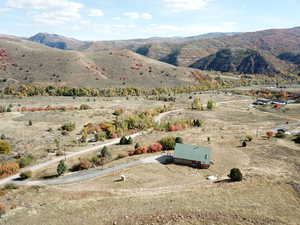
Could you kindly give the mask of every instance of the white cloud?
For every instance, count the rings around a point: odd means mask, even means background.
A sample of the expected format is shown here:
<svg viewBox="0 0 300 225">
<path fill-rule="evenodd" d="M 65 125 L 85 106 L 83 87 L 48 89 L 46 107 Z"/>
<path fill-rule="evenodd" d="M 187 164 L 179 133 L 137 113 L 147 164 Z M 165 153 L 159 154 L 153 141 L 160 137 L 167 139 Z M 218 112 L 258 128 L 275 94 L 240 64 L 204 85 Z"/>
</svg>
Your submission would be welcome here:
<svg viewBox="0 0 300 225">
<path fill-rule="evenodd" d="M 7 6 L 13 8 L 25 9 L 30 10 L 38 10 L 32 13 L 32 18 L 34 22 L 46 24 L 50 25 L 63 24 L 72 21 L 77 20 L 81 18 L 80 9 L 84 7 L 83 4 L 67 0 L 7 0 Z"/>
<path fill-rule="evenodd" d="M 8 12 L 12 9 L 9 8 L 0 8 L 0 14 Z"/>
<path fill-rule="evenodd" d="M 212 1 L 213 0 L 163 0 L 164 6 L 174 11 L 194 10 L 198 10 L 203 8 L 207 6 L 208 3 Z"/>
<path fill-rule="evenodd" d="M 123 14 L 125 16 L 130 18 L 131 19 L 142 19 L 149 20 L 153 18 L 153 17 L 150 13 L 146 13 L 132 12 L 127 12 Z"/>
<path fill-rule="evenodd" d="M 89 16 L 94 17 L 99 17 L 104 16 L 104 14 L 102 10 L 100 9 L 90 9 L 89 12 Z"/>
<path fill-rule="evenodd" d="M 147 20 L 149 20 L 153 18 L 153 16 L 149 13 L 142 13 L 141 15 L 140 13 L 140 18 Z"/>
</svg>

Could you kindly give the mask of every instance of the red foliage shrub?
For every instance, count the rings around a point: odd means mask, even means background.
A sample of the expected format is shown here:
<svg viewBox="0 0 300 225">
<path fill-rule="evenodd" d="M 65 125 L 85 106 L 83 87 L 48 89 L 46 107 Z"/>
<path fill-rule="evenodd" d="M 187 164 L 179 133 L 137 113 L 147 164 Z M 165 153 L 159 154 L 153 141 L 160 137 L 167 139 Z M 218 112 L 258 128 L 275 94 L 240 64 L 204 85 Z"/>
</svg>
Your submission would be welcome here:
<svg viewBox="0 0 300 225">
<path fill-rule="evenodd" d="M 10 176 L 19 172 L 20 168 L 18 163 L 14 162 L 7 162 L 5 163 L 1 163 L 0 166 L 0 178 L 4 178 Z"/>
<path fill-rule="evenodd" d="M 87 169 L 92 168 L 93 165 L 89 160 L 85 159 L 80 159 L 80 163 L 79 166 L 80 164 L 80 169 L 83 170 Z"/>
<path fill-rule="evenodd" d="M 182 126 L 180 125 L 172 125 L 171 127 L 170 125 L 169 131 L 173 131 L 171 132 L 175 131 L 178 131 L 183 130 Z"/>
<path fill-rule="evenodd" d="M 6 210 L 6 207 L 4 203 L 0 203 L 0 216 L 4 214 L 5 214 Z"/>
<path fill-rule="evenodd" d="M 35 107 L 29 108 L 23 107 L 17 110 L 18 111 L 25 112 L 29 112 L 46 111 L 53 111 L 58 110 L 67 111 L 67 110 L 71 111 L 76 109 L 75 107 L 71 106 L 64 106 L 58 107 L 48 106 L 46 107 Z"/>
<path fill-rule="evenodd" d="M 150 152 L 158 152 L 162 151 L 163 147 L 160 143 L 154 143 L 149 147 L 148 152 L 152 153 Z"/>
<path fill-rule="evenodd" d="M 269 138 L 273 136 L 274 136 L 274 132 L 273 131 L 270 131 L 266 132 L 266 133 Z"/>
</svg>

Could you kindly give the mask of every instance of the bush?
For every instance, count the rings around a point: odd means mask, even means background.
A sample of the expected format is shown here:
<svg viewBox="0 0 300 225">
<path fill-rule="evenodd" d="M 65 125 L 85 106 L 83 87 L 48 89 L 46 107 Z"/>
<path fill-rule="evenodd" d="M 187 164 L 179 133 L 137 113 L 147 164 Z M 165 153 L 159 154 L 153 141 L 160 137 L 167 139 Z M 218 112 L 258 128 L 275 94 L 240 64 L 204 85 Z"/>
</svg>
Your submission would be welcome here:
<svg viewBox="0 0 300 225">
<path fill-rule="evenodd" d="M 64 174 L 67 170 L 67 167 L 64 160 L 61 160 L 58 165 L 57 168 L 57 172 L 58 176 L 60 176 Z"/>
<path fill-rule="evenodd" d="M 95 135 L 95 139 L 97 142 L 100 141 L 105 141 L 106 137 L 106 136 L 105 132 L 99 131 L 101 132 L 96 133 Z"/>
<path fill-rule="evenodd" d="M 0 217 L 2 217 L 6 212 L 6 208 L 4 203 L 0 203 Z"/>
<path fill-rule="evenodd" d="M 29 155 L 20 159 L 19 164 L 20 168 L 23 168 L 28 166 L 33 163 L 34 157 L 31 155 Z"/>
<path fill-rule="evenodd" d="M 0 178 L 4 178 L 12 175 L 18 173 L 20 168 L 18 163 L 14 162 L 4 162 L 6 163 L 1 163 L 0 166 Z"/>
<path fill-rule="evenodd" d="M 198 120 L 193 120 L 193 126 L 196 127 L 201 127 L 203 123 L 201 120 L 197 119 Z"/>
<path fill-rule="evenodd" d="M 119 116 L 124 113 L 124 110 L 122 109 L 118 109 L 114 111 L 113 114 L 113 115 L 118 116 Z"/>
<path fill-rule="evenodd" d="M 142 146 L 138 143 L 135 144 L 135 149 L 136 149 L 140 147 Z"/>
<path fill-rule="evenodd" d="M 168 137 L 163 138 L 158 142 L 163 146 L 163 150 L 172 150 L 174 149 L 176 144 L 175 139 L 177 138 L 170 136 Z"/>
<path fill-rule="evenodd" d="M 76 127 L 75 123 L 70 123 L 72 122 L 64 124 L 61 128 L 63 131 L 67 131 L 70 132 L 74 131 Z"/>
<path fill-rule="evenodd" d="M 28 125 L 30 126 L 34 125 L 33 124 L 32 120 L 29 120 Z"/>
<path fill-rule="evenodd" d="M 267 132 L 266 133 L 267 137 L 270 138 L 274 136 L 274 132 L 273 131 L 269 131 Z"/>
<path fill-rule="evenodd" d="M 88 110 L 92 108 L 90 106 L 86 104 L 82 104 L 81 106 L 80 104 L 80 110 Z"/>
<path fill-rule="evenodd" d="M 195 110 L 203 110 L 203 105 L 202 105 L 199 97 L 196 97 L 193 102 L 192 105 L 192 109 Z"/>
<path fill-rule="evenodd" d="M 215 103 L 211 100 L 210 99 L 207 103 L 207 109 L 209 110 L 213 110 L 214 106 L 215 108 Z"/>
<path fill-rule="evenodd" d="M 230 174 L 228 176 L 231 180 L 231 181 L 235 182 L 238 181 L 242 181 L 243 177 L 242 173 L 241 173 L 240 169 L 236 168 L 232 168 L 234 169 L 231 169 Z"/>
<path fill-rule="evenodd" d="M 120 139 L 120 143 L 118 144 L 123 145 L 129 145 L 133 143 L 133 141 L 131 137 L 128 138 L 128 139 L 124 136 Z"/>
<path fill-rule="evenodd" d="M 130 136 L 127 141 L 129 142 L 126 142 L 130 145 L 133 144 L 133 140 Z"/>
<path fill-rule="evenodd" d="M 14 184 L 6 184 L 4 187 L 5 190 L 13 190 L 18 189 L 18 186 Z"/>
<path fill-rule="evenodd" d="M 300 144 L 300 136 L 296 136 L 293 140 L 295 143 Z"/>
<path fill-rule="evenodd" d="M 175 140 L 176 143 L 178 143 L 182 144 L 183 142 L 183 138 L 181 137 L 176 137 Z"/>
<path fill-rule="evenodd" d="M 122 145 L 126 145 L 127 143 L 127 139 L 124 135 L 120 140 L 120 143 L 118 144 Z"/>
<path fill-rule="evenodd" d="M 148 152 L 151 152 L 149 153 L 154 152 L 158 152 L 162 151 L 163 147 L 160 143 L 154 143 L 151 145 L 150 146 L 148 150 Z"/>
<path fill-rule="evenodd" d="M 12 150 L 12 148 L 10 144 L 4 141 L 0 141 L 0 154 L 7 154 L 11 152 Z"/>
<path fill-rule="evenodd" d="M 246 141 L 251 142 L 253 140 L 253 136 L 251 135 L 246 135 L 245 140 Z"/>
<path fill-rule="evenodd" d="M 93 162 L 92 164 L 89 160 L 85 159 L 79 159 L 80 161 L 79 166 L 81 171 L 82 170 L 86 170 L 92 168 L 93 164 Z"/>
<path fill-rule="evenodd" d="M 101 157 L 103 157 L 109 160 L 112 158 L 111 154 L 107 147 L 105 145 L 101 151 Z"/>
<path fill-rule="evenodd" d="M 144 154 L 149 152 L 149 148 L 146 146 L 142 146 L 138 148 L 133 152 L 134 153 L 130 155 L 135 155 Z"/>
<path fill-rule="evenodd" d="M 285 132 L 281 130 L 278 130 L 275 136 L 277 138 L 285 138 L 286 136 Z"/>
<path fill-rule="evenodd" d="M 20 178 L 23 180 L 24 180 L 28 179 L 32 177 L 32 172 L 30 171 L 25 171 L 27 172 L 23 172 L 20 174 Z"/>
<path fill-rule="evenodd" d="M 6 137 L 3 133 L 0 138 L 0 140 L 5 140 L 6 138 Z"/>
</svg>

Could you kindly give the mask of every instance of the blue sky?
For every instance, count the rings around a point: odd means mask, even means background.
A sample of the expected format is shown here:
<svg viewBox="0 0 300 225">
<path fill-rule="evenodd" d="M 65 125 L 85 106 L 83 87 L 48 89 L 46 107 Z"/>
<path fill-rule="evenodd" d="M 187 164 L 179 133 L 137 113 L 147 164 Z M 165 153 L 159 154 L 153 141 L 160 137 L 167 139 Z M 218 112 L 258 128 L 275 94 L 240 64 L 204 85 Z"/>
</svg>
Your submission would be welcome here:
<svg viewBox="0 0 300 225">
<path fill-rule="evenodd" d="M 284 28 L 300 26 L 300 0 L 0 0 L 0 33 L 27 37 L 39 32 L 46 32 L 59 34 L 77 38 L 83 40 L 110 40 L 153 37 L 154 36 L 189 36 L 212 32 L 240 32 L 253 31 L 272 28 Z"/>
</svg>

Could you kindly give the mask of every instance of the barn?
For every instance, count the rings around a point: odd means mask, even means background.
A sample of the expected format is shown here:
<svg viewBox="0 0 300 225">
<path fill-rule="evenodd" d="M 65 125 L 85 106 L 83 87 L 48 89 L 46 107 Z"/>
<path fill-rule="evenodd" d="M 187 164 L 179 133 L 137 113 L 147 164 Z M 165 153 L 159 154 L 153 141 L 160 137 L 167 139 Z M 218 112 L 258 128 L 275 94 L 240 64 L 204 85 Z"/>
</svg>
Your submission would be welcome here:
<svg viewBox="0 0 300 225">
<path fill-rule="evenodd" d="M 174 159 L 174 163 L 177 164 L 186 165 L 194 167 L 203 169 L 207 169 L 209 168 L 211 163 L 211 159 L 212 149 L 208 147 L 203 147 L 185 144 L 181 144 L 177 143 L 175 147 L 175 152 L 173 157 Z"/>
</svg>

